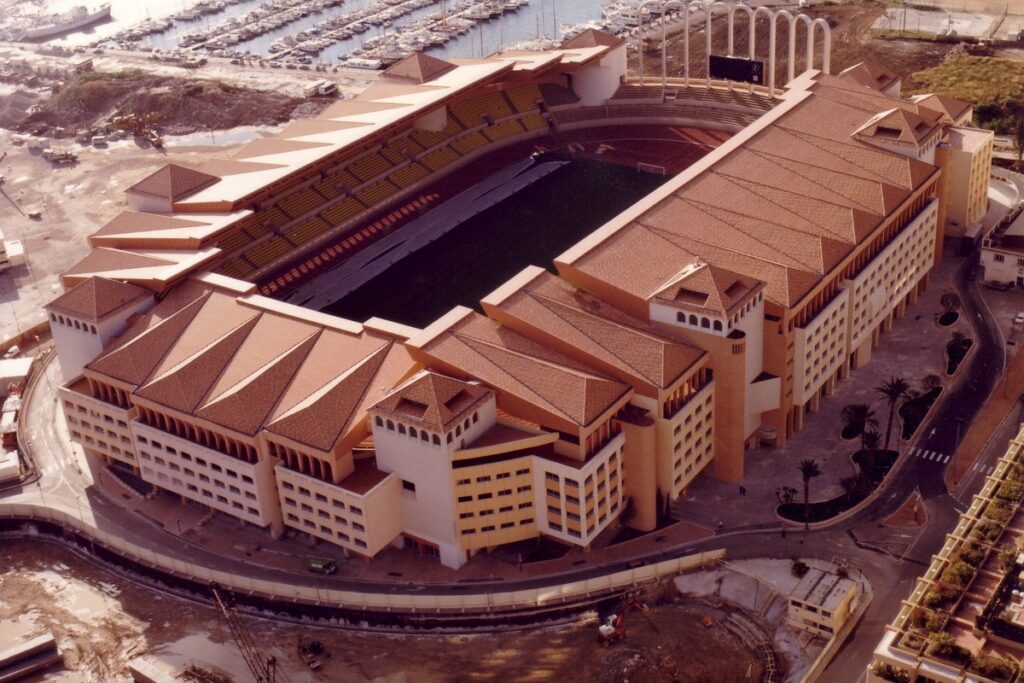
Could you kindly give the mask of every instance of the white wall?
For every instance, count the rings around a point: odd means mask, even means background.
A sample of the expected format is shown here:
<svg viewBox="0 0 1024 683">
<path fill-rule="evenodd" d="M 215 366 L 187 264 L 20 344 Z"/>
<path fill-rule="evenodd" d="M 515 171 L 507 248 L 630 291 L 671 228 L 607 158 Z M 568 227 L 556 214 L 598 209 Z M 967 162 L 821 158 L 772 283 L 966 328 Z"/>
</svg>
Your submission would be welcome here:
<svg viewBox="0 0 1024 683">
<path fill-rule="evenodd" d="M 496 423 L 496 404 L 493 397 L 476 409 L 479 419 L 448 445 L 443 435 L 439 446 L 427 441 L 376 425 L 376 419 L 371 419 L 378 469 L 393 473 L 416 486 L 415 492 L 403 490 L 401 498 L 402 506 L 403 530 L 409 534 L 438 545 L 442 564 L 456 569 L 466 561 L 466 554 L 460 545 L 456 523 L 456 500 L 452 470 L 452 452 L 459 449 L 463 440 L 468 444 Z M 395 416 L 380 415 L 396 422 Z M 406 425 L 416 424 L 410 419 Z"/>
<path fill-rule="evenodd" d="M 601 60 L 573 74 L 572 79 L 573 91 L 580 98 L 582 106 L 595 106 L 603 104 L 613 95 L 618 88 L 626 72 L 626 47 L 622 45 L 604 56 Z"/>
<path fill-rule="evenodd" d="M 151 295 L 105 320 L 94 325 L 78 319 L 79 327 L 74 326 L 75 319 L 62 313 L 50 312 L 50 325 L 64 379 L 69 381 L 81 375 L 85 366 L 99 355 L 114 339 L 125 331 L 128 319 L 134 314 L 146 311 L 153 306 L 154 299 Z"/>
</svg>

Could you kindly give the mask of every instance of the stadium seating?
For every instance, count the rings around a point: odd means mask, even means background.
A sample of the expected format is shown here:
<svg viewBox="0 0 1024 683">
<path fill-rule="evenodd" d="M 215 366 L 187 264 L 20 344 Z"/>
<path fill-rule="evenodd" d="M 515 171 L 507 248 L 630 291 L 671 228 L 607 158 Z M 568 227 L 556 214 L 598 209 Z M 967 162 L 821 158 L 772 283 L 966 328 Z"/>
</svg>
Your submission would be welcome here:
<svg viewBox="0 0 1024 683">
<path fill-rule="evenodd" d="M 280 227 L 287 223 L 290 219 L 288 215 L 283 212 L 276 204 L 261 212 L 262 221 L 264 226 L 271 225 L 278 227 Z"/>
<path fill-rule="evenodd" d="M 550 108 L 561 107 L 578 104 L 579 98 L 569 89 L 559 85 L 548 83 L 544 83 L 539 86 L 541 94 L 546 105 Z"/>
<path fill-rule="evenodd" d="M 253 267 L 243 259 L 239 257 L 226 262 L 217 269 L 217 273 L 230 277 L 238 279 L 243 279 L 255 270 Z"/>
<path fill-rule="evenodd" d="M 407 136 L 391 142 L 379 152 L 393 165 L 398 165 L 407 159 L 406 153 L 414 155 L 423 149 L 421 146 L 409 137 Z"/>
<path fill-rule="evenodd" d="M 285 235 L 296 245 L 300 245 L 324 233 L 332 227 L 328 222 L 317 216 L 294 226 L 285 231 Z"/>
<path fill-rule="evenodd" d="M 421 130 L 413 132 L 410 137 L 426 151 L 450 139 L 464 128 L 454 118 L 449 117 L 448 123 L 444 129 L 436 132 Z"/>
<path fill-rule="evenodd" d="M 503 118 L 514 114 L 500 92 L 492 92 L 482 96 L 461 102 L 451 106 L 450 111 L 465 127 L 469 128 L 482 124 L 484 115 L 496 119 Z"/>
<path fill-rule="evenodd" d="M 509 120 L 484 129 L 483 132 L 490 141 L 498 141 L 524 132 L 524 130 L 517 120 Z"/>
<path fill-rule="evenodd" d="M 352 174 L 364 182 L 371 180 L 391 168 L 394 164 L 379 153 L 371 153 L 360 158 L 350 164 L 347 169 Z"/>
<path fill-rule="evenodd" d="M 377 204 L 396 192 L 397 188 L 387 180 L 383 180 L 369 186 L 358 192 L 356 196 L 365 206 L 369 207 Z"/>
<path fill-rule="evenodd" d="M 664 100 L 664 94 L 665 90 L 660 86 L 622 84 L 610 98 L 609 104 L 617 100 L 648 100 L 660 102 Z"/>
<path fill-rule="evenodd" d="M 516 112 L 521 113 L 533 112 L 538 110 L 538 102 L 543 99 L 540 90 L 536 85 L 531 84 L 525 86 L 515 87 L 504 92 L 506 96 L 512 105 Z"/>
<path fill-rule="evenodd" d="M 262 268 L 275 259 L 290 251 L 292 246 L 283 236 L 275 236 L 275 237 L 252 248 L 246 252 L 246 256 L 252 264 L 258 268 Z"/>
<path fill-rule="evenodd" d="M 349 197 L 341 202 L 321 212 L 321 216 L 329 223 L 333 226 L 339 225 L 362 211 L 365 207 L 357 200 L 353 197 Z"/>
<path fill-rule="evenodd" d="M 532 114 L 522 118 L 521 122 L 526 130 L 544 130 L 548 128 L 548 123 L 543 117 L 538 114 Z"/>
<path fill-rule="evenodd" d="M 237 230 L 227 237 L 222 239 L 216 243 L 216 246 L 222 250 L 225 254 L 233 252 L 241 248 L 252 241 L 252 237 L 243 230 Z"/>
<path fill-rule="evenodd" d="M 308 188 L 297 193 L 290 195 L 284 199 L 279 201 L 278 205 L 290 218 L 295 219 L 308 213 L 324 203 L 324 197 L 317 192 L 312 188 Z"/>
<path fill-rule="evenodd" d="M 457 151 L 460 155 L 464 156 L 486 145 L 490 142 L 485 136 L 478 132 L 475 132 L 457 140 L 451 144 L 451 147 Z"/>
<path fill-rule="evenodd" d="M 413 163 L 390 175 L 389 178 L 397 187 L 404 189 L 431 173 L 427 168 L 417 163 Z"/>
<path fill-rule="evenodd" d="M 451 147 L 446 145 L 424 156 L 419 160 L 433 172 L 460 158 L 458 153 L 454 151 Z"/>
</svg>

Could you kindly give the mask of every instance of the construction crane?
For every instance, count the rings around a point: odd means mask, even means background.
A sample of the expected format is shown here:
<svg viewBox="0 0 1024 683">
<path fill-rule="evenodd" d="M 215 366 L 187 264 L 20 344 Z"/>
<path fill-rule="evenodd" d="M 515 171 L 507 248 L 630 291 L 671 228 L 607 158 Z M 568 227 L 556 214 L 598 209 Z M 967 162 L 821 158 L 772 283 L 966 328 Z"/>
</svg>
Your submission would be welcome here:
<svg viewBox="0 0 1024 683">
<path fill-rule="evenodd" d="M 284 683 L 288 683 L 285 676 L 278 677 L 278 673 L 276 669 L 276 658 L 272 655 L 264 656 L 256 644 L 250 632 L 240 618 L 236 610 L 222 598 L 216 586 L 211 586 L 211 590 L 214 604 L 221 612 L 226 620 L 232 635 L 248 667 L 257 683 L 276 683 L 280 680 Z"/>
</svg>

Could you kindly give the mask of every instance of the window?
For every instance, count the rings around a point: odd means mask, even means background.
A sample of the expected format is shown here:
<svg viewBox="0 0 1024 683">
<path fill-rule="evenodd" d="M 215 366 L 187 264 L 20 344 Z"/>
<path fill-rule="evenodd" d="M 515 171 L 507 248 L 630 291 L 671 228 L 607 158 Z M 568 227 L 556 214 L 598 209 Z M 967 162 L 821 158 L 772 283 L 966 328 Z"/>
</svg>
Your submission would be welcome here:
<svg viewBox="0 0 1024 683">
<path fill-rule="evenodd" d="M 532 502 L 527 501 L 518 505 L 519 509 L 527 509 L 532 507 Z"/>
<path fill-rule="evenodd" d="M 414 483 L 402 479 L 402 485 L 404 490 L 409 491 L 415 493 L 416 487 Z"/>
<path fill-rule="evenodd" d="M 993 260 L 1000 263 L 1004 262 L 1005 258 L 1004 255 L 1000 254 L 994 254 L 993 256 Z"/>
<path fill-rule="evenodd" d="M 521 493 L 528 492 L 532 490 L 532 486 L 530 485 L 523 485 L 525 486 L 521 486 L 516 489 L 517 493 Z"/>
<path fill-rule="evenodd" d="M 459 515 L 460 519 L 466 519 L 474 517 L 474 513 L 472 512 L 464 512 Z"/>
<path fill-rule="evenodd" d="M 515 474 L 518 476 L 527 475 L 528 475 L 530 471 L 527 467 L 526 469 L 522 469 L 516 470 Z"/>
<path fill-rule="evenodd" d="M 532 519 L 534 518 L 525 518 L 521 520 L 520 520 L 519 524 L 521 525 L 525 525 L 532 524 L 534 520 Z"/>
<path fill-rule="evenodd" d="M 457 501 L 461 503 L 470 502 L 472 501 L 472 496 L 461 496 L 459 497 L 458 497 Z"/>
<path fill-rule="evenodd" d="M 308 489 L 303 487 L 299 487 L 298 492 L 299 490 L 299 494 L 308 497 L 312 496 L 311 495 L 311 491 Z"/>
<path fill-rule="evenodd" d="M 328 499 L 325 495 L 316 492 L 315 497 L 316 501 L 324 503 L 326 503 Z"/>
<path fill-rule="evenodd" d="M 362 509 L 355 506 L 350 506 L 349 509 L 350 512 L 355 515 L 362 515 Z"/>
<path fill-rule="evenodd" d="M 467 485 L 471 483 L 471 479 L 466 478 L 457 480 L 456 484 L 460 486 L 465 485 Z"/>
<path fill-rule="evenodd" d="M 500 507 L 498 511 L 499 513 L 503 513 L 508 512 L 513 510 L 513 506 L 502 506 L 504 507 Z"/>
<path fill-rule="evenodd" d="M 493 494 L 489 492 L 487 493 L 479 494 L 477 497 L 478 500 L 482 500 L 491 499 L 493 495 Z"/>
<path fill-rule="evenodd" d="M 344 509 L 345 507 L 344 503 L 340 501 L 336 500 L 332 500 L 332 506 L 339 509 Z"/>
<path fill-rule="evenodd" d="M 476 479 L 477 484 L 478 483 L 489 482 L 491 479 L 490 475 L 486 475 L 482 476 L 478 476 Z"/>
<path fill-rule="evenodd" d="M 295 488 L 293 484 L 289 482 L 283 480 L 282 484 L 282 488 L 285 490 L 290 491 L 294 491 Z"/>
<path fill-rule="evenodd" d="M 503 473 L 498 473 L 495 477 L 495 479 L 502 479 L 509 478 L 512 474 L 508 472 L 501 472 Z"/>
<path fill-rule="evenodd" d="M 551 472 L 547 472 L 545 475 L 546 479 L 557 483 L 559 480 L 559 478 L 557 474 Z"/>
<path fill-rule="evenodd" d="M 481 527 L 481 531 L 483 532 L 487 532 L 494 531 L 495 527 L 493 525 L 489 525 L 487 526 Z"/>
</svg>

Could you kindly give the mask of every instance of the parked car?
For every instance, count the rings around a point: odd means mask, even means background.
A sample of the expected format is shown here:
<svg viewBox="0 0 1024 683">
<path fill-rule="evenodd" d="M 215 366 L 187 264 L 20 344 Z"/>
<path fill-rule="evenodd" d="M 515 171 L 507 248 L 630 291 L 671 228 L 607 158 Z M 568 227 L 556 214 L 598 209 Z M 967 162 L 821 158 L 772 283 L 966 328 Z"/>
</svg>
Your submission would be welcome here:
<svg viewBox="0 0 1024 683">
<path fill-rule="evenodd" d="M 1010 289 L 1011 285 L 1010 283 L 1001 282 L 997 281 L 990 281 L 985 283 L 985 286 L 991 289 L 999 291 L 1006 291 Z"/>
<path fill-rule="evenodd" d="M 1024 312 L 1019 312 L 1014 319 L 1014 326 L 1024 326 Z"/>
</svg>

